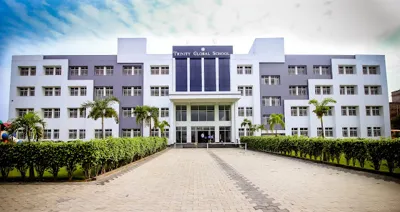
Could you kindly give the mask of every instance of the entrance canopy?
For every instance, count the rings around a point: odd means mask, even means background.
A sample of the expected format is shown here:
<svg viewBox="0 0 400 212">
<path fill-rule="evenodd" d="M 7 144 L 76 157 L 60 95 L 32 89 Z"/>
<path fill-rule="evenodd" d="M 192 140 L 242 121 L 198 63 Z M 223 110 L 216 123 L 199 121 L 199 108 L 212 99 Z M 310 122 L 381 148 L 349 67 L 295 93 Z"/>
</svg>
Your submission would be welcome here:
<svg viewBox="0 0 400 212">
<path fill-rule="evenodd" d="M 210 93 L 206 92 L 172 92 L 174 93 L 169 93 L 169 97 L 172 102 L 177 103 L 233 103 L 237 101 L 241 98 L 241 93 L 239 92 L 214 92 Z"/>
</svg>

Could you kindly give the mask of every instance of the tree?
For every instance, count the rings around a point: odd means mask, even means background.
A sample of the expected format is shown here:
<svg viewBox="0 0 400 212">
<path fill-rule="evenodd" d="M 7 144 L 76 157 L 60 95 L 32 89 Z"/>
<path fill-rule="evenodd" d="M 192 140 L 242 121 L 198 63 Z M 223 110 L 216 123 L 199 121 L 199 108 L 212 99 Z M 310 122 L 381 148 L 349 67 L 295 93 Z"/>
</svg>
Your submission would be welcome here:
<svg viewBox="0 0 400 212">
<path fill-rule="evenodd" d="M 273 134 L 273 131 L 275 127 L 275 125 L 279 125 L 283 128 L 284 128 L 285 124 L 283 120 L 284 118 L 283 114 L 271 114 L 269 118 L 268 117 L 268 122 L 269 128 Z M 278 135 L 277 130 L 277 128 L 275 132 L 275 136 L 277 136 Z"/>
<path fill-rule="evenodd" d="M 323 116 L 327 114 L 330 108 L 328 105 L 330 103 L 336 103 L 336 100 L 335 100 L 331 98 L 325 98 L 320 102 L 317 101 L 319 100 L 313 99 L 308 102 L 316 107 L 315 108 L 312 112 L 315 113 L 318 118 L 319 119 L 320 119 L 322 131 L 322 136 L 324 139 L 324 131 L 323 120 Z"/>
<path fill-rule="evenodd" d="M 252 134 L 256 131 L 262 130 L 260 131 L 265 130 L 265 126 L 261 124 L 262 125 L 251 125 L 251 127 L 249 129 L 252 135 L 254 135 Z"/>
<path fill-rule="evenodd" d="M 16 119 L 12 121 L 11 127 L 13 131 L 17 131 L 18 129 L 22 129 L 23 133 L 27 136 L 28 140 L 29 143 L 33 137 L 36 136 L 36 140 L 37 142 L 41 134 L 43 136 L 42 129 L 46 127 L 45 126 L 46 124 L 42 118 L 35 112 L 29 112 L 21 116 L 17 117 Z M 34 171 L 34 164 L 31 162 L 29 170 L 29 178 L 33 181 L 35 176 Z"/>
<path fill-rule="evenodd" d="M 165 127 L 170 127 L 169 123 L 167 121 L 163 120 L 163 121 L 159 123 L 158 122 L 156 127 L 160 129 L 161 135 L 164 133 L 165 129 Z"/>
<path fill-rule="evenodd" d="M 97 120 L 101 117 L 102 132 L 102 136 L 103 140 L 105 138 L 104 119 L 107 118 L 114 118 L 116 123 L 118 124 L 119 120 L 118 119 L 119 114 L 116 111 L 112 106 L 114 103 L 119 103 L 119 100 L 115 97 L 111 96 L 113 97 L 109 97 L 102 99 L 97 99 L 93 101 L 87 101 L 80 106 L 84 109 L 90 108 L 91 109 L 87 117 L 87 118 L 91 118 L 95 120 Z"/>
<path fill-rule="evenodd" d="M 241 124 L 242 129 L 243 128 L 246 128 L 247 127 L 252 134 L 251 130 L 252 126 L 253 126 L 251 120 L 250 120 L 246 118 L 245 118 Z"/>
<path fill-rule="evenodd" d="M 134 114 L 136 118 L 136 122 L 138 125 L 142 125 L 144 123 L 150 127 L 149 132 L 151 133 L 148 135 L 151 135 L 152 123 L 153 121 L 156 127 L 158 123 L 159 109 L 156 107 L 152 107 L 144 105 L 145 106 L 139 106 L 135 107 Z M 143 129 L 142 131 L 142 137 L 143 135 Z"/>
</svg>

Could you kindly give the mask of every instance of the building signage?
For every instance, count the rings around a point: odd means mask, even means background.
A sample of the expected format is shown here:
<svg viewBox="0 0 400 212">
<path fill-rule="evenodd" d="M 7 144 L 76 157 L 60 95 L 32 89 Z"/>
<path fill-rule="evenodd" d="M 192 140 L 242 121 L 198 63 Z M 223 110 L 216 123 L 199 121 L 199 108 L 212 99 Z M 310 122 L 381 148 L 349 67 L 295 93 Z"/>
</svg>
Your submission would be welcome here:
<svg viewBox="0 0 400 212">
<path fill-rule="evenodd" d="M 231 46 L 173 46 L 173 57 L 176 58 L 226 58 L 230 58 L 230 56 L 233 52 L 233 47 Z"/>
</svg>

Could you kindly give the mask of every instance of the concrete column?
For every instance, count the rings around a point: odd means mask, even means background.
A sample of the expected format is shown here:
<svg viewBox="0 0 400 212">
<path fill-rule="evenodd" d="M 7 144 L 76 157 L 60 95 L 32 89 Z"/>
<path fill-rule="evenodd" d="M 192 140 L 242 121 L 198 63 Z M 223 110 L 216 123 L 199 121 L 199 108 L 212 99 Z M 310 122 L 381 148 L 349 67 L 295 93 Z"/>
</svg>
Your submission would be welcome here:
<svg viewBox="0 0 400 212">
<path fill-rule="evenodd" d="M 215 104 L 214 107 L 215 114 L 214 123 L 219 122 L 219 105 L 217 104 Z M 218 126 L 214 125 L 215 129 L 214 141 L 219 142 L 220 138 L 219 133 L 219 124 Z"/>
<path fill-rule="evenodd" d="M 171 73 L 172 77 L 172 91 L 175 92 L 176 92 L 176 84 L 175 80 L 176 80 L 175 74 L 176 76 L 176 60 L 177 59 L 173 58 L 172 66 L 171 70 L 172 68 L 171 72 L 173 73 Z"/>
<path fill-rule="evenodd" d="M 177 143 L 176 142 L 176 118 L 175 120 L 176 114 L 176 107 L 174 103 L 172 102 L 171 101 L 169 108 L 170 112 L 169 113 L 169 124 L 170 122 L 169 132 L 170 134 L 168 143 L 171 144 Z"/>
<path fill-rule="evenodd" d="M 205 83 L 204 78 L 205 80 L 204 73 L 204 67 L 205 69 L 204 64 L 204 58 L 201 58 L 201 73 L 202 91 L 203 93 L 205 90 Z"/>
<path fill-rule="evenodd" d="M 187 92 L 190 92 L 190 58 L 187 58 Z"/>
<path fill-rule="evenodd" d="M 187 131 L 187 143 L 191 143 L 192 142 L 191 139 L 191 127 L 190 125 L 186 125 Z M 190 117 L 191 111 L 190 104 L 188 104 L 186 105 L 187 109 L 187 123 L 190 123 L 191 121 L 191 115 Z"/>
<path fill-rule="evenodd" d="M 232 142 L 236 142 L 236 136 L 237 132 L 236 125 L 236 109 L 237 103 L 233 103 L 231 106 L 231 140 Z"/>
</svg>

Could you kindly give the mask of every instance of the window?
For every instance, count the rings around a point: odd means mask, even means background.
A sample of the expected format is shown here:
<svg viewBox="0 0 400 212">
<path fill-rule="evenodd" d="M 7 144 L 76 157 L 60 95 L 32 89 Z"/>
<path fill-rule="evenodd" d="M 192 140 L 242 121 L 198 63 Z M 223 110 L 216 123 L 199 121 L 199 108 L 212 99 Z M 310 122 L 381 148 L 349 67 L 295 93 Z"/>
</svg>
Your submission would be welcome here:
<svg viewBox="0 0 400 212">
<path fill-rule="evenodd" d="M 244 128 L 239 128 L 239 138 L 245 136 L 245 133 Z"/>
<path fill-rule="evenodd" d="M 341 87 L 340 85 L 340 95 L 354 95 L 356 94 L 357 86 L 353 85 L 349 86 L 351 85 L 346 86 L 342 85 Z"/>
<path fill-rule="evenodd" d="M 249 117 L 253 116 L 253 108 L 251 107 L 246 107 L 246 116 Z"/>
<path fill-rule="evenodd" d="M 159 135 L 159 129 L 157 128 L 158 129 L 153 128 L 152 130 L 151 128 L 151 135 L 150 136 L 154 137 L 158 137 Z"/>
<path fill-rule="evenodd" d="M 78 118 L 78 109 L 76 108 L 68 108 L 69 118 Z"/>
<path fill-rule="evenodd" d="M 322 129 L 323 128 L 319 127 L 317 129 L 317 136 L 320 137 L 322 136 Z"/>
<path fill-rule="evenodd" d="M 342 116 L 357 116 L 357 107 L 355 106 L 342 106 L 341 108 L 342 114 Z"/>
<path fill-rule="evenodd" d="M 52 118 L 53 116 L 53 109 L 46 108 L 41 110 L 43 110 L 43 118 Z"/>
<path fill-rule="evenodd" d="M 291 107 L 291 116 L 297 116 L 298 114 L 298 108 L 296 107 Z"/>
<path fill-rule="evenodd" d="M 127 87 L 123 87 L 123 96 L 141 96 L 142 92 L 141 86 L 131 86 Z"/>
<path fill-rule="evenodd" d="M 123 118 L 127 118 L 134 117 L 134 107 L 122 107 L 122 112 Z"/>
<path fill-rule="evenodd" d="M 368 137 L 380 137 L 382 135 L 381 131 L 381 127 L 367 127 L 367 133 Z"/>
<path fill-rule="evenodd" d="M 238 107 L 238 116 L 244 116 L 245 112 L 245 111 L 244 107 Z"/>
<path fill-rule="evenodd" d="M 88 76 L 88 67 L 86 66 L 70 66 L 70 75 L 73 76 Z"/>
<path fill-rule="evenodd" d="M 327 95 L 331 95 L 332 93 L 332 86 L 326 86 L 316 85 L 315 88 L 315 94 L 318 95 L 322 95 L 320 94 Z"/>
<path fill-rule="evenodd" d="M 161 96 L 168 96 L 169 94 L 169 87 L 167 86 L 162 86 L 164 87 L 160 87 L 161 92 Z"/>
<path fill-rule="evenodd" d="M 300 128 L 300 135 L 303 136 L 308 136 L 308 128 Z"/>
<path fill-rule="evenodd" d="M 45 75 L 61 75 L 61 67 L 44 67 L 45 71 Z"/>
<path fill-rule="evenodd" d="M 306 107 L 299 107 L 299 116 L 307 116 L 308 115 L 307 110 L 308 112 L 308 108 Z"/>
<path fill-rule="evenodd" d="M 252 86 L 238 86 L 238 91 L 242 93 L 240 94 L 243 96 L 252 96 L 253 92 L 252 94 Z"/>
<path fill-rule="evenodd" d="M 348 75 L 356 74 L 355 70 L 355 66 L 345 66 L 341 65 L 338 67 L 339 73 L 339 74 L 343 74 Z"/>
<path fill-rule="evenodd" d="M 161 108 L 161 117 L 169 117 L 169 108 Z"/>
<path fill-rule="evenodd" d="M 104 76 L 102 75 L 107 76 L 107 75 L 109 76 L 113 75 L 113 66 L 95 66 L 95 75 L 98 76 Z"/>
<path fill-rule="evenodd" d="M 36 76 L 36 67 L 19 67 L 19 70 L 20 76 Z"/>
<path fill-rule="evenodd" d="M 380 74 L 379 67 L 380 66 L 363 66 L 363 74 L 366 75 L 378 75 Z"/>
<path fill-rule="evenodd" d="M 161 136 L 167 138 L 169 138 L 169 128 L 165 128 L 163 133 L 161 133 Z"/>
<path fill-rule="evenodd" d="M 123 66 L 123 75 L 127 76 L 128 75 L 138 75 L 142 74 L 142 67 L 139 65 L 134 65 L 132 66 Z"/>
<path fill-rule="evenodd" d="M 44 95 L 47 96 L 61 96 L 61 87 L 43 87 L 44 91 Z"/>
<path fill-rule="evenodd" d="M 69 132 L 69 139 L 77 139 L 77 130 L 75 129 L 70 129 Z"/>
<path fill-rule="evenodd" d="M 151 66 L 151 75 L 159 75 L 160 73 L 160 68 L 157 66 Z"/>
<path fill-rule="evenodd" d="M 95 94 L 95 98 L 108 97 L 113 96 L 113 87 L 111 86 L 107 86 L 105 87 L 95 87 L 94 90 Z"/>
<path fill-rule="evenodd" d="M 330 127 L 326 128 L 325 129 L 325 137 L 333 137 L 333 128 L 328 128 Z"/>
<path fill-rule="evenodd" d="M 214 121 L 214 106 L 210 105 L 211 106 L 191 106 L 191 121 Z"/>
<path fill-rule="evenodd" d="M 187 121 L 187 107 L 184 105 L 177 105 L 176 108 L 176 121 Z"/>
<path fill-rule="evenodd" d="M 95 129 L 95 138 L 98 139 L 102 138 L 102 129 Z M 105 129 L 105 138 L 110 137 L 112 137 L 112 129 Z"/>
<path fill-rule="evenodd" d="M 313 66 L 313 74 L 316 75 L 329 75 L 331 74 L 330 67 L 331 66 Z"/>
<path fill-rule="evenodd" d="M 349 135 L 350 133 L 350 137 L 359 137 L 357 136 L 358 132 L 358 131 L 356 127 L 350 127 L 349 133 L 350 131 Z"/>
<path fill-rule="evenodd" d="M 169 66 L 161 66 L 161 75 L 168 75 L 169 73 Z"/>
<path fill-rule="evenodd" d="M 331 106 L 329 106 L 329 108 L 325 115 L 326 116 L 333 116 L 333 107 Z"/>
<path fill-rule="evenodd" d="M 60 118 L 60 108 L 54 108 L 53 111 L 53 118 Z"/>
<path fill-rule="evenodd" d="M 35 87 L 17 87 L 18 92 L 19 96 L 35 96 Z"/>
<path fill-rule="evenodd" d="M 54 129 L 53 132 L 53 139 L 59 139 L 59 129 Z"/>
<path fill-rule="evenodd" d="M 366 115 L 369 116 L 380 116 L 381 106 L 366 106 Z"/>
<path fill-rule="evenodd" d="M 51 139 L 51 129 L 44 129 L 43 132 L 43 139 Z"/>
<path fill-rule="evenodd" d="M 365 95 L 378 95 L 382 94 L 381 90 L 381 86 L 364 86 Z"/>
<path fill-rule="evenodd" d="M 262 105 L 265 106 L 280 106 L 281 104 L 281 97 L 269 97 L 263 96 L 262 99 Z"/>
<path fill-rule="evenodd" d="M 219 121 L 230 121 L 231 119 L 230 120 L 231 114 L 231 109 L 230 111 L 231 106 L 229 105 L 219 105 Z"/>
<path fill-rule="evenodd" d="M 307 95 L 307 86 L 289 86 L 289 95 L 295 96 L 306 95 Z"/>
<path fill-rule="evenodd" d="M 85 139 L 86 137 L 86 130 L 84 129 L 80 129 L 79 132 L 79 139 Z"/>
<path fill-rule="evenodd" d="M 237 68 L 237 74 L 244 74 L 248 75 L 252 74 L 252 66 L 250 65 L 238 65 Z"/>
<path fill-rule="evenodd" d="M 307 75 L 307 70 L 306 66 L 288 66 L 288 71 L 289 75 Z"/>
<path fill-rule="evenodd" d="M 345 137 L 349 137 L 348 132 L 348 128 L 346 127 L 342 127 L 342 136 Z"/>
<path fill-rule="evenodd" d="M 291 135 L 293 136 L 297 136 L 298 134 L 298 128 L 291 128 Z"/>
<path fill-rule="evenodd" d="M 280 76 L 272 76 L 264 75 L 260 78 L 262 79 L 262 84 L 271 85 L 279 85 L 280 83 Z"/>
<path fill-rule="evenodd" d="M 159 96 L 159 87 L 151 87 L 151 96 Z"/>
<path fill-rule="evenodd" d="M 25 114 L 29 112 L 33 112 L 35 110 L 32 108 L 20 108 L 15 110 L 17 110 L 17 113 L 18 117 L 24 116 Z"/>
<path fill-rule="evenodd" d="M 253 136 L 253 132 L 249 130 L 251 129 L 247 128 L 246 129 L 246 136 Z"/>
<path fill-rule="evenodd" d="M 122 137 L 132 137 L 131 134 L 132 133 L 132 129 L 122 129 Z"/>
<path fill-rule="evenodd" d="M 69 88 L 70 90 L 70 96 L 86 96 L 87 91 L 86 88 L 87 87 L 71 87 Z"/>
</svg>

